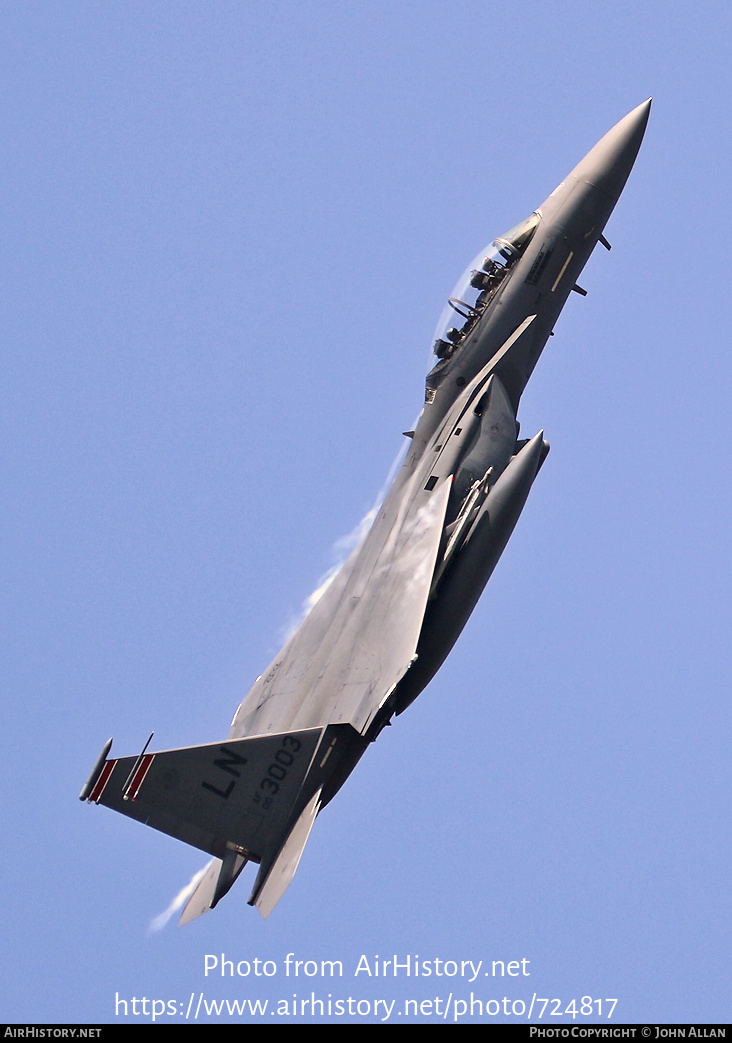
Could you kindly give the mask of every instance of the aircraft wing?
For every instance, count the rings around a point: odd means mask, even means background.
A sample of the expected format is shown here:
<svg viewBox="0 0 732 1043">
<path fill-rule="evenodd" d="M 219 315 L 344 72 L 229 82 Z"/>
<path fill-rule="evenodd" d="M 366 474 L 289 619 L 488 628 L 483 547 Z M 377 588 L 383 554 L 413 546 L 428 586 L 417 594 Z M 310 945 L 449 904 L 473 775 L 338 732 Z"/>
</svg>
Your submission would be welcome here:
<svg viewBox="0 0 732 1043">
<path fill-rule="evenodd" d="M 449 478 L 437 485 L 425 484 L 423 468 L 418 468 L 408 481 L 387 498 L 363 544 L 354 553 L 267 672 L 255 684 L 234 720 L 231 736 L 346 723 L 364 735 L 376 712 L 412 663 L 424 617 L 442 533 L 450 488 Z"/>
</svg>

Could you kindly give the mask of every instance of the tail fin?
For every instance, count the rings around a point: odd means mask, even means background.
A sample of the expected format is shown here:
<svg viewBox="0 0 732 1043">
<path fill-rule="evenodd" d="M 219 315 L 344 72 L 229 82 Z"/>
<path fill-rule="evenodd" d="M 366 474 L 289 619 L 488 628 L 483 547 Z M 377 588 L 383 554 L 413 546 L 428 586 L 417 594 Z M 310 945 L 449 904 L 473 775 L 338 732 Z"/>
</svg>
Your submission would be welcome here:
<svg viewBox="0 0 732 1043">
<path fill-rule="evenodd" d="M 105 747 L 81 793 L 81 798 L 110 807 L 215 856 L 188 900 L 179 923 L 186 924 L 215 906 L 233 885 L 247 861 L 262 863 L 250 900 L 265 918 L 269 915 L 293 877 L 321 803 L 321 796 L 343 761 L 363 753 L 363 738 L 350 725 L 338 724 L 284 733 L 259 735 L 212 744 L 147 754 L 146 749 L 137 757 L 106 760 L 112 740 Z"/>
<path fill-rule="evenodd" d="M 310 798 L 310 794 L 299 795 L 324 728 L 314 728 L 282 734 L 270 734 L 132 757 L 100 761 L 81 794 L 91 802 L 100 803 L 211 854 L 228 867 L 219 887 L 219 898 L 227 881 L 232 884 L 246 860 L 260 861 L 274 856 L 282 844 L 299 801 Z"/>
</svg>

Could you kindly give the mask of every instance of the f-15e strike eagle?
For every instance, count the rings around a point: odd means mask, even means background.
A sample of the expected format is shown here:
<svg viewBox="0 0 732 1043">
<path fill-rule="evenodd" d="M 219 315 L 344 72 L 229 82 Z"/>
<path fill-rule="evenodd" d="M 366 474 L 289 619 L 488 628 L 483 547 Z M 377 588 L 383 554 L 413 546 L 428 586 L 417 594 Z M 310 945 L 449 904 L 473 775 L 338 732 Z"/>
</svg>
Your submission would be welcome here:
<svg viewBox="0 0 732 1043">
<path fill-rule="evenodd" d="M 602 233 L 634 164 L 650 113 L 650 99 L 632 111 L 604 136 L 537 210 L 484 249 L 469 267 L 446 304 L 433 347 L 438 361 L 426 378 L 425 403 L 402 466 L 369 531 L 299 627 L 240 704 L 227 739 L 218 743 L 108 760 L 112 739 L 107 743 L 79 797 L 105 805 L 205 851 L 215 858 L 188 900 L 181 924 L 214 907 L 233 885 L 247 861 L 260 864 L 249 901 L 266 917 L 282 896 L 295 871 L 316 816 L 343 784 L 372 740 L 421 693 L 448 655 L 474 608 L 510 536 L 549 448 L 541 432 L 529 439 L 520 439 L 516 414 L 522 393 L 571 290 L 585 294 L 576 281 L 598 241 L 610 249 Z"/>
</svg>

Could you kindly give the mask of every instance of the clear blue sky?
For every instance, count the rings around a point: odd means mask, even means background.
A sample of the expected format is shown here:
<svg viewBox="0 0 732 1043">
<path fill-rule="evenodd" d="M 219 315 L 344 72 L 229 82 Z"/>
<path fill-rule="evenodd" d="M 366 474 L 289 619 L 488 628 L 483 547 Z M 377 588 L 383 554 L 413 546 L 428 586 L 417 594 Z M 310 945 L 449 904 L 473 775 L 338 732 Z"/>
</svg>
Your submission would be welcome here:
<svg viewBox="0 0 732 1043">
<path fill-rule="evenodd" d="M 6 2 L 0 15 L 2 274 L 2 764 L 4 803 L 2 1020 L 108 1023 L 122 1000 L 267 999 L 267 1024 L 280 998 L 369 999 L 371 1013 L 330 1017 L 336 1023 L 372 1020 L 374 1000 L 444 999 L 618 998 L 613 1021 L 730 1020 L 730 445 L 730 4 L 721 2 L 380 2 L 45 2 Z M 315 827 L 294 883 L 268 922 L 246 906 L 250 875 L 206 918 L 150 935 L 148 925 L 207 858 L 194 850 L 76 797 L 105 739 L 114 734 L 117 754 L 136 753 L 153 728 L 158 749 L 217 740 L 346 535 L 369 507 L 421 402 L 432 328 L 454 281 L 481 246 L 532 211 L 607 129 L 650 94 L 655 98 L 646 141 L 606 234 L 614 249 L 594 255 L 581 278 L 589 297 L 570 300 L 521 404 L 522 432 L 544 430 L 553 447 L 511 543 L 465 633 L 434 683 L 377 743 Z M 360 956 L 529 962 L 530 977 L 354 978 Z M 205 979 L 205 953 L 275 963 L 271 978 Z M 284 977 L 288 952 L 303 960 L 342 960 L 342 979 Z"/>
</svg>

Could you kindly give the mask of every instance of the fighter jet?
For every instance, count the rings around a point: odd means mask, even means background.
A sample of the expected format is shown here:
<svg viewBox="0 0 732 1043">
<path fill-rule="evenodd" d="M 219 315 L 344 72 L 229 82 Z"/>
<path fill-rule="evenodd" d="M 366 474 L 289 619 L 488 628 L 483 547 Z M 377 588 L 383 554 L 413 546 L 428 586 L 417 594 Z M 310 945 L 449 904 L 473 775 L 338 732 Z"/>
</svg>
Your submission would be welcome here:
<svg viewBox="0 0 732 1043">
<path fill-rule="evenodd" d="M 237 710 L 228 737 L 217 743 L 109 759 L 112 739 L 106 744 L 79 798 L 103 804 L 207 852 L 214 858 L 183 910 L 182 924 L 213 908 L 232 886 L 248 861 L 259 865 L 249 900 L 266 918 L 280 899 L 293 876 L 316 817 L 337 792 L 372 741 L 422 692 L 451 650 L 475 606 L 513 530 L 549 449 L 542 433 L 521 439 L 516 415 L 522 393 L 570 292 L 586 293 L 576 281 L 598 241 L 610 249 L 602 232 L 636 160 L 650 112 L 650 99 L 633 110 L 600 140 L 540 207 L 478 254 L 448 299 L 434 338 L 435 366 L 427 375 L 424 404 L 402 465 L 367 534 L 287 643 L 257 680 Z"/>
</svg>

